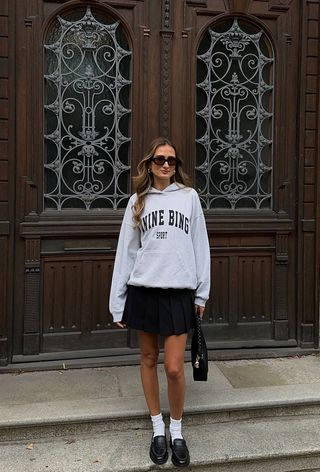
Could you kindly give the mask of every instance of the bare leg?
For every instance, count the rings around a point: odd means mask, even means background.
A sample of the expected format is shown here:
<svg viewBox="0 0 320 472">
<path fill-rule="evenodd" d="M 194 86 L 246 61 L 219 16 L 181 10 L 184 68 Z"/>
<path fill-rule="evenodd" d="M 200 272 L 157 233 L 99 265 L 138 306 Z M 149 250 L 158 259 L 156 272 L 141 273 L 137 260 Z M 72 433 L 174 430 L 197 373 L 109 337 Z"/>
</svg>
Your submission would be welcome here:
<svg viewBox="0 0 320 472">
<path fill-rule="evenodd" d="M 159 352 L 159 346 L 158 335 L 156 334 L 139 331 L 139 337 L 141 357 L 140 366 L 143 389 L 150 415 L 156 415 L 160 413 L 160 406 L 159 385 L 157 371 L 157 364 Z"/>
<path fill-rule="evenodd" d="M 165 357 L 164 361 L 168 384 L 168 395 L 170 410 L 170 414 L 173 419 L 181 419 L 183 414 L 185 393 L 184 359 L 184 355 L 187 337 L 187 334 L 183 334 L 179 335 L 174 335 L 166 337 L 165 342 Z"/>
</svg>

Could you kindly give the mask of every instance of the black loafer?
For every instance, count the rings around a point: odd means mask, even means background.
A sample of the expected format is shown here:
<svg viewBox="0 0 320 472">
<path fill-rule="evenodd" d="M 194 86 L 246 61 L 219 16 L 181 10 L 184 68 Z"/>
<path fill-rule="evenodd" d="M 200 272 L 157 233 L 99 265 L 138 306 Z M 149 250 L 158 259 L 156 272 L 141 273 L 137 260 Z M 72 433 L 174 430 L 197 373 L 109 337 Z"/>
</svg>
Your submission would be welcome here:
<svg viewBox="0 0 320 472">
<path fill-rule="evenodd" d="M 152 461 L 156 464 L 163 464 L 167 461 L 168 457 L 168 454 L 166 438 L 165 436 L 154 436 L 156 437 L 152 437 L 152 440 L 150 448 L 150 457 Z"/>
<path fill-rule="evenodd" d="M 187 442 L 183 439 L 175 439 L 173 442 L 170 437 L 170 446 L 172 450 L 172 463 L 177 467 L 184 467 L 188 466 L 190 462 L 190 458 L 188 449 L 186 443 Z"/>
</svg>

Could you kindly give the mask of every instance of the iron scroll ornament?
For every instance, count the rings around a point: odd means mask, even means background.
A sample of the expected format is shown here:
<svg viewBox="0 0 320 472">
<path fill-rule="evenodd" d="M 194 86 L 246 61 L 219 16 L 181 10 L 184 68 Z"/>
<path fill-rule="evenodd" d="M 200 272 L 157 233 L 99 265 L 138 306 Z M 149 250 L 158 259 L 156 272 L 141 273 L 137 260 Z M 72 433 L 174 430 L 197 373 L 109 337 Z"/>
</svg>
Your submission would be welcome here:
<svg viewBox="0 0 320 472">
<path fill-rule="evenodd" d="M 45 79 L 45 165 L 44 204 L 46 208 L 60 210 L 68 208 L 79 208 L 87 210 L 98 208 L 116 208 L 125 206 L 129 197 L 129 174 L 130 168 L 128 154 L 130 139 L 129 133 L 131 112 L 130 105 L 130 93 L 131 89 L 130 70 L 131 55 L 123 28 L 118 21 L 92 12 L 89 6 L 85 12 L 70 14 L 64 18 L 57 16 L 55 25 L 50 30 L 44 47 L 46 68 Z"/>
<path fill-rule="evenodd" d="M 273 117 L 274 57 L 272 46 L 264 32 L 236 18 L 231 22 L 224 22 L 214 28 L 209 29 L 200 44 L 197 56 L 196 139 L 197 152 L 196 169 L 197 186 L 201 189 L 201 198 L 203 206 L 208 209 L 213 208 L 270 208 L 272 204 Z"/>
</svg>

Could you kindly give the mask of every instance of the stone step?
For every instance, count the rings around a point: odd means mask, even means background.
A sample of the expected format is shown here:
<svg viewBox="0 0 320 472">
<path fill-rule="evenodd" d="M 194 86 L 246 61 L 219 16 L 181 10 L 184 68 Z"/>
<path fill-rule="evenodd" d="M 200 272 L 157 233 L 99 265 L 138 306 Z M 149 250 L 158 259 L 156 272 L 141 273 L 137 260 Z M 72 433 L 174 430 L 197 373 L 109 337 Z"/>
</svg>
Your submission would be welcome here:
<svg viewBox="0 0 320 472">
<path fill-rule="evenodd" d="M 4 405 L 0 406 L 0 442 L 14 440 L 26 440 L 31 436 L 35 438 L 47 438 L 72 434 L 99 434 L 108 431 L 119 432 L 123 431 L 150 430 L 150 421 L 146 409 L 144 397 L 126 397 L 125 401 L 118 399 L 102 399 L 76 400 Z M 293 386 L 286 386 L 267 388 L 238 390 L 237 392 L 216 391 L 206 395 L 202 394 L 197 405 L 187 402 L 184 415 L 184 425 L 189 426 L 213 425 L 219 423 L 232 423 L 245 420 L 252 420 L 293 417 L 311 417 L 315 415 L 320 415 L 319 385 L 301 385 L 295 387 L 295 392 L 288 395 Z M 164 406 L 164 415 L 168 424 L 168 408 Z M 195 400 L 195 395 L 191 396 Z"/>
<path fill-rule="evenodd" d="M 189 424 L 184 427 L 184 433 L 190 450 L 191 464 L 186 470 L 199 472 L 320 472 L 320 414 L 312 416 L 283 416 L 271 418 L 261 418 L 204 424 Z M 150 430 L 139 429 L 126 431 L 111 431 L 107 429 L 103 432 L 60 435 L 56 437 L 34 439 L 31 431 L 28 440 L 4 442 L 0 445 L 1 457 L 0 472 L 92 472 L 140 472 L 156 470 L 176 471 L 170 460 L 164 466 L 156 466 L 149 458 Z"/>
<path fill-rule="evenodd" d="M 4 374 L 0 377 L 0 472 L 42 472 L 48 470 L 52 472 L 139 472 L 164 469 L 172 472 L 177 469 L 169 462 L 163 466 L 156 466 L 149 460 L 150 424 L 137 366 L 118 368 L 83 369 L 78 371 L 30 372 L 20 375 Z M 191 452 L 192 463 L 188 470 L 198 472 L 320 472 L 320 364 L 318 357 L 301 359 L 220 362 L 210 364 L 210 376 L 207 382 L 193 382 L 190 368 L 186 369 L 187 389 L 183 430 Z M 168 416 L 168 405 L 166 401 L 166 380 L 163 366 L 159 366 L 160 393 L 164 413 Z"/>
<path fill-rule="evenodd" d="M 23 373 L 19 375 L 13 374 L 2 374 L 0 386 L 0 441 L 13 441 L 43 438 L 63 437 L 70 434 L 90 435 L 142 430 L 150 432 L 150 423 L 141 384 L 138 366 Z M 190 364 L 185 365 L 187 385 L 184 420 L 185 427 L 233 423 L 241 421 L 292 417 L 320 415 L 320 366 L 319 357 L 312 357 L 297 359 L 282 359 L 251 361 L 210 362 L 208 382 L 193 382 Z M 163 365 L 159 365 L 160 394 L 164 413 L 168 415 L 166 384 L 166 378 Z"/>
</svg>

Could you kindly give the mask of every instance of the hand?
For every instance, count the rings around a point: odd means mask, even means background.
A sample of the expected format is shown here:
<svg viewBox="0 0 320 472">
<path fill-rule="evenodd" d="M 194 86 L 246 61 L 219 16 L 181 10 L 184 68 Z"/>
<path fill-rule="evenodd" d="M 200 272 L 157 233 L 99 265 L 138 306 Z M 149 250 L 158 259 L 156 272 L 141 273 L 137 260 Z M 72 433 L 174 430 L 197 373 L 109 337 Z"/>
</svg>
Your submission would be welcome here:
<svg viewBox="0 0 320 472">
<path fill-rule="evenodd" d="M 199 313 L 200 318 L 202 319 L 204 314 L 205 308 L 204 306 L 196 305 L 195 303 L 195 311 L 198 315 Z"/>
<path fill-rule="evenodd" d="M 120 323 L 121 322 L 116 322 L 116 325 L 121 328 L 126 328 L 126 324 Z"/>
</svg>

